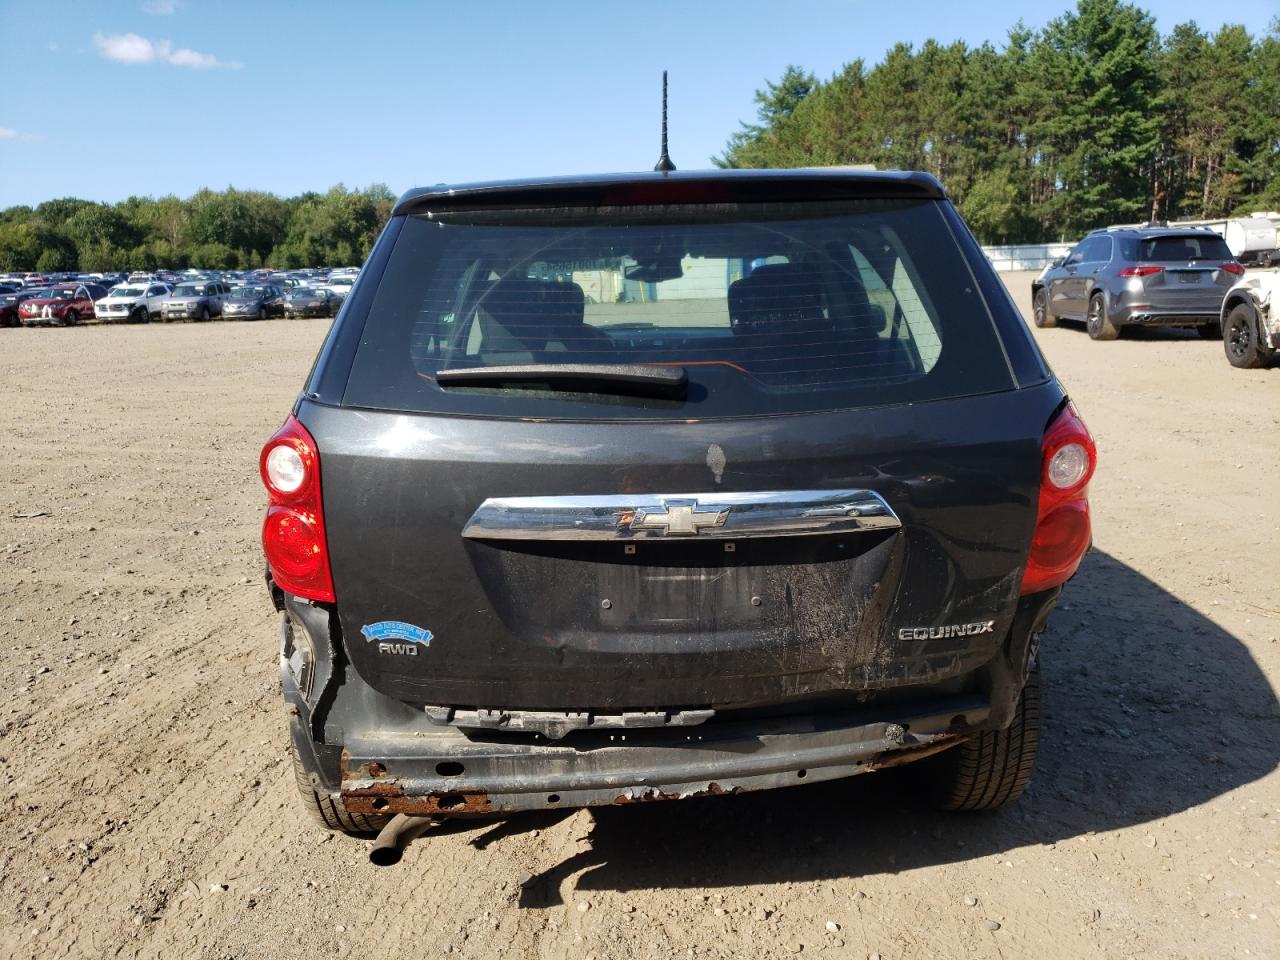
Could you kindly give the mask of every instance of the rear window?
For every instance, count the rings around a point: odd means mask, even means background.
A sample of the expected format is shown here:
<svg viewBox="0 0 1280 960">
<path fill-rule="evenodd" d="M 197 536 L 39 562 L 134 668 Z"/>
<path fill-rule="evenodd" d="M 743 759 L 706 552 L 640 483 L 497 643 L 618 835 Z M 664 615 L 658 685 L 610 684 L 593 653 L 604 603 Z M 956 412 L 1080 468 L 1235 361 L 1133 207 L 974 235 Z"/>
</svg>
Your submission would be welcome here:
<svg viewBox="0 0 1280 960">
<path fill-rule="evenodd" d="M 1185 262 L 1202 259 L 1215 260 L 1233 260 L 1233 255 L 1222 237 L 1212 234 L 1195 234 L 1197 235 L 1163 236 L 1144 238 L 1128 238 L 1123 241 L 1124 258 L 1129 261 L 1174 262 Z"/>
<path fill-rule="evenodd" d="M 754 416 L 926 401 L 1013 388 L 1013 380 L 984 301 L 935 201 L 876 200 L 838 204 L 735 204 L 427 214 L 407 216 L 371 304 L 343 403 L 381 409 L 538 418 L 633 418 Z M 551 384 L 440 385 L 434 377 L 440 370 L 529 364 L 655 364 L 685 368 L 690 385 L 683 399 L 551 389 Z"/>
</svg>

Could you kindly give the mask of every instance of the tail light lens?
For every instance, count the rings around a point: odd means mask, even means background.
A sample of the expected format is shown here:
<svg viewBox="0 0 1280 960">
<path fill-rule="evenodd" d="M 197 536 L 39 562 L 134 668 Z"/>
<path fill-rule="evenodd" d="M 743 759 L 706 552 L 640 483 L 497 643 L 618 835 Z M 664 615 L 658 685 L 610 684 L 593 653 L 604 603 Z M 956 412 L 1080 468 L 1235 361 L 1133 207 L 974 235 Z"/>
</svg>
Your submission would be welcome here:
<svg viewBox="0 0 1280 960">
<path fill-rule="evenodd" d="M 270 499 L 263 527 L 263 546 L 274 582 L 285 592 L 308 599 L 329 602 L 335 601 L 326 540 L 321 492 L 319 455 L 310 433 L 291 415 L 282 427 L 265 445 L 260 456 L 260 473 Z"/>
<path fill-rule="evenodd" d="M 1240 263 L 1233 261 L 1221 264 L 1220 270 L 1236 275 L 1243 275 L 1245 272 L 1245 268 Z"/>
<path fill-rule="evenodd" d="M 1037 518 L 1030 551 L 1021 586 L 1022 595 L 1039 592 L 1064 583 L 1075 573 L 1091 541 L 1091 527 L 1087 493 L 1097 462 L 1096 446 L 1088 430 L 1072 404 L 1068 404 L 1049 426 L 1042 442 L 1042 464 Z"/>
<path fill-rule="evenodd" d="M 1152 265 L 1138 265 L 1125 268 L 1118 272 L 1118 277 L 1145 277 L 1162 272 L 1164 268 L 1160 266 Z"/>
</svg>

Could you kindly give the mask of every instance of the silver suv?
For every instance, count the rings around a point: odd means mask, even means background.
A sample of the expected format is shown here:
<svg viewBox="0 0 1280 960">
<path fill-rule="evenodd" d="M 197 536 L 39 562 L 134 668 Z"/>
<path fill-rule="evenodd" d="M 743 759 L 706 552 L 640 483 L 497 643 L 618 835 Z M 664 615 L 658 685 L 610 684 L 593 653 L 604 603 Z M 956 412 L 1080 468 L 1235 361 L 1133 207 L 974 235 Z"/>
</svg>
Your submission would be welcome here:
<svg viewBox="0 0 1280 960">
<path fill-rule="evenodd" d="M 229 286 L 221 281 L 202 281 L 181 282 L 173 291 L 169 298 L 164 301 L 161 316 L 164 321 L 208 320 L 212 317 L 221 316 L 223 303 L 230 292 Z"/>
<path fill-rule="evenodd" d="M 1065 258 L 1049 266 L 1032 284 L 1035 323 L 1039 327 L 1055 327 L 1059 319 L 1084 321 L 1089 335 L 1094 340 L 1116 340 L 1121 327 L 1134 325 L 1194 327 L 1206 339 L 1220 338 L 1219 313 L 1225 294 L 1245 272 L 1220 235 L 1205 227 L 1114 227 L 1089 233 Z"/>
</svg>

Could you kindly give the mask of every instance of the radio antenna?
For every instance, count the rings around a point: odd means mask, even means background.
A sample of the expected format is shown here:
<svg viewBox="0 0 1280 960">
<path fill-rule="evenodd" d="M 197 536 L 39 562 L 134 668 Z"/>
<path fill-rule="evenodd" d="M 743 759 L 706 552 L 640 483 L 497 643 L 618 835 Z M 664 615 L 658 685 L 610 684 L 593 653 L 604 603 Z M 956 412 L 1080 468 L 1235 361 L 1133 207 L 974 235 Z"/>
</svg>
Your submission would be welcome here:
<svg viewBox="0 0 1280 960">
<path fill-rule="evenodd" d="M 664 70 L 662 76 L 662 112 L 661 135 L 661 155 L 653 170 L 665 173 L 675 171 L 676 167 L 670 158 L 668 152 L 667 100 L 667 71 Z"/>
</svg>

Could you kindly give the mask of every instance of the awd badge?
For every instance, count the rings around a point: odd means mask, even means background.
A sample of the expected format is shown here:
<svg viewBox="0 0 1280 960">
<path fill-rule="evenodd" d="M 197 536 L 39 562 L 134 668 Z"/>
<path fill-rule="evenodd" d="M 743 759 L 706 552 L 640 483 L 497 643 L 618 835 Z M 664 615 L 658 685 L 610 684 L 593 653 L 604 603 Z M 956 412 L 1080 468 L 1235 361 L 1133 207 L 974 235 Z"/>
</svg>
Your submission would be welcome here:
<svg viewBox="0 0 1280 960">
<path fill-rule="evenodd" d="M 429 631 L 415 625 L 398 621 L 382 621 L 364 626 L 360 629 L 367 642 L 377 642 L 379 654 L 418 656 L 418 646 L 429 647 L 433 634 Z"/>
</svg>

